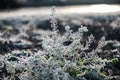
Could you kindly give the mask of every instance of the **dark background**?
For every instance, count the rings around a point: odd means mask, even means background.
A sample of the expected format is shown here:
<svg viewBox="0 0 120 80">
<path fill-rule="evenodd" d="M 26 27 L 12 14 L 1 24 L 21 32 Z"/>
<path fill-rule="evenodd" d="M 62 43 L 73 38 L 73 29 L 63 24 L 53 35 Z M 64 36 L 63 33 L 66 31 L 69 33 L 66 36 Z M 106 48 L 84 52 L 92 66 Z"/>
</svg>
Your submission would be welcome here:
<svg viewBox="0 0 120 80">
<path fill-rule="evenodd" d="M 0 0 L 0 9 L 8 9 L 13 8 L 28 7 L 32 7 L 47 6 L 54 6 L 52 5 L 56 6 L 60 6 L 73 5 L 78 5 L 93 4 L 120 4 L 120 0 Z"/>
</svg>

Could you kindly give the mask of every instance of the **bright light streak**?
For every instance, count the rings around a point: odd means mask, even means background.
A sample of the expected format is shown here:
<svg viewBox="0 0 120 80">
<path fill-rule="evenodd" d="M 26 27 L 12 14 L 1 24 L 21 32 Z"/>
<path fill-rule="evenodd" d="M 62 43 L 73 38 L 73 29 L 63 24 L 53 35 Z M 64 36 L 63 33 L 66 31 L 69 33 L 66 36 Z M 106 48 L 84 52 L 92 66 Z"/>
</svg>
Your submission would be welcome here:
<svg viewBox="0 0 120 80">
<path fill-rule="evenodd" d="M 68 10 L 66 10 L 72 13 L 103 13 L 116 12 L 120 12 L 120 6 L 114 5 L 110 5 L 102 4 L 100 5 L 91 5 L 86 7 L 82 6 L 84 7 L 81 7 L 77 6 L 79 7 L 75 6 L 77 7 L 72 7 Z"/>
</svg>

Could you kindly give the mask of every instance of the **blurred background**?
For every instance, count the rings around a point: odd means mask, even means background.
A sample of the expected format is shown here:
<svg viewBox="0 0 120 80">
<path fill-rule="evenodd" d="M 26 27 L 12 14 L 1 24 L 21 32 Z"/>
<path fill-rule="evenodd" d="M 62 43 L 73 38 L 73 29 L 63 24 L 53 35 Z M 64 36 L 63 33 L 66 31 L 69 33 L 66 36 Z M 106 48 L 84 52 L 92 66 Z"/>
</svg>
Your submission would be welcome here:
<svg viewBox="0 0 120 80">
<path fill-rule="evenodd" d="M 15 31 L 14 35 L 18 35 L 16 32 L 21 33 L 22 33 L 20 29 L 25 28 L 25 30 L 30 30 L 30 33 L 26 32 L 27 36 L 23 35 L 22 39 L 23 39 L 28 42 L 29 41 L 34 43 L 32 44 L 38 44 L 40 38 L 34 38 L 40 34 L 40 36 L 44 34 L 49 34 L 50 30 L 51 32 L 50 21 L 51 6 L 56 6 L 56 14 L 58 23 L 58 27 L 60 31 L 61 35 L 62 34 L 65 32 L 64 28 L 66 25 L 70 25 L 71 28 L 76 32 L 78 28 L 82 25 L 87 26 L 87 27 L 89 30 L 86 36 L 93 34 L 94 37 L 95 35 L 96 42 L 103 36 L 107 37 L 106 38 L 106 40 L 112 40 L 111 45 L 113 45 L 107 48 L 113 48 L 115 47 L 120 48 L 120 0 L 0 0 L 0 32 L 0 39 L 2 40 L 6 39 L 10 40 L 13 39 L 13 31 L 14 33 Z M 9 30 L 10 27 L 10 29 L 12 28 L 11 32 L 5 30 Z M 15 36 L 14 40 L 15 39 L 17 40 L 16 36 Z M 33 30 L 37 30 L 35 31 L 33 33 Z"/>
<path fill-rule="evenodd" d="M 1 0 L 0 3 L 0 7 L 1 9 L 10 8 L 26 7 L 31 7 L 46 6 L 54 6 L 52 5 L 57 6 L 61 6 L 74 5 L 78 5 L 93 4 L 120 4 L 120 0 Z"/>
<path fill-rule="evenodd" d="M 113 30 L 117 28 L 117 31 L 119 30 L 120 24 L 120 0 L 0 0 L 0 25 L 3 26 L 17 26 L 18 24 L 23 25 L 25 25 L 32 22 L 33 24 L 42 29 L 49 29 L 51 28 L 47 26 L 50 26 L 49 19 L 50 21 L 50 15 L 48 15 L 52 12 L 50 11 L 52 6 L 57 6 L 56 13 L 58 21 L 58 25 L 60 26 L 59 30 L 63 32 L 64 30 L 63 26 L 70 25 L 75 31 L 81 25 L 83 25 L 88 26 L 88 27 L 93 34 L 98 33 L 99 37 L 103 36 L 103 35 L 107 37 L 107 39 L 111 39 L 110 35 L 114 36 L 111 38 L 114 39 L 120 40 L 120 37 L 118 37 L 118 31 L 115 35 L 115 31 L 113 34 Z M 98 37 L 97 35 L 94 36 Z M 93 30 L 96 29 L 95 31 Z"/>
</svg>

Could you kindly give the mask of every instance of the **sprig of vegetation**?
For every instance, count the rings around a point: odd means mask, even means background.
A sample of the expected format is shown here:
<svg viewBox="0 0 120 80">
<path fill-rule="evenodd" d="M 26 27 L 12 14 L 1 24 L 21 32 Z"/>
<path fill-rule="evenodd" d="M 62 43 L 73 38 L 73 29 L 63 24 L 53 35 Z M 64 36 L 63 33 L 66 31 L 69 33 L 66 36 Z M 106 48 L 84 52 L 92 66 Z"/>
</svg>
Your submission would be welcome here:
<svg viewBox="0 0 120 80">
<path fill-rule="evenodd" d="M 51 20 L 51 26 L 53 31 L 53 35 L 51 36 L 47 36 L 44 38 L 42 43 L 43 51 L 39 50 L 38 52 L 34 53 L 33 54 L 30 50 L 21 52 L 17 51 L 13 51 L 11 54 L 7 54 L 1 57 L 0 60 L 0 72 L 2 72 L 2 75 L 0 75 L 0 79 L 7 80 L 105 80 L 107 77 L 108 76 L 101 72 L 101 69 L 105 66 L 107 62 L 111 62 L 109 60 L 103 59 L 98 56 L 97 53 L 100 50 L 106 45 L 105 39 L 103 36 L 100 40 L 97 48 L 86 52 L 89 48 L 94 39 L 93 35 L 91 35 L 88 37 L 88 41 L 86 41 L 85 45 L 82 43 L 83 39 L 83 34 L 88 31 L 87 27 L 83 26 L 80 27 L 76 33 L 73 33 L 73 30 L 70 29 L 70 26 L 65 26 L 66 33 L 63 35 L 62 36 L 58 34 L 57 23 L 57 21 L 55 15 L 55 7 L 52 7 Z M 112 62 L 115 63 L 119 60 L 113 58 Z M 5 68 L 5 72 L 4 70 Z"/>
</svg>

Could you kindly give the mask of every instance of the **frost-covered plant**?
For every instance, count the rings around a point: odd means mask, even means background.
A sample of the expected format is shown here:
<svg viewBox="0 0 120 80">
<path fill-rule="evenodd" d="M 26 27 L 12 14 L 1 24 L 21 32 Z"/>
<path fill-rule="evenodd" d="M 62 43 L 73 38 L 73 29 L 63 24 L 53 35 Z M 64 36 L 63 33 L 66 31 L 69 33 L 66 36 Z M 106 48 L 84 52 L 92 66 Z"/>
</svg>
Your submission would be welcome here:
<svg viewBox="0 0 120 80">
<path fill-rule="evenodd" d="M 66 33 L 63 35 L 62 36 L 58 34 L 57 25 L 57 21 L 55 15 L 55 7 L 52 8 L 51 21 L 51 26 L 53 31 L 53 35 L 51 36 L 47 36 L 44 38 L 43 39 L 42 48 L 43 46 L 43 51 L 39 50 L 38 52 L 32 53 L 30 50 L 26 51 L 18 51 L 16 50 L 14 51 L 10 54 L 5 55 L 0 58 L 0 70 L 2 73 L 2 77 L 0 74 L 1 79 L 6 80 L 6 79 L 13 80 L 105 80 L 106 76 L 102 73 L 101 74 L 100 69 L 104 67 L 106 62 L 108 62 L 108 60 L 104 59 L 104 60 L 99 57 L 98 58 L 97 52 L 100 52 L 102 47 L 106 44 L 105 39 L 106 38 L 102 37 L 98 44 L 98 47 L 94 50 L 86 52 L 89 48 L 94 39 L 93 35 L 91 35 L 88 37 L 88 41 L 86 41 L 85 45 L 83 42 L 82 44 L 83 38 L 83 34 L 88 31 L 87 27 L 83 26 L 80 27 L 76 33 L 73 33 L 73 30 L 70 29 L 70 26 L 65 26 Z M 1 70 L 3 70 L 4 67 L 6 70 L 6 72 Z"/>
<path fill-rule="evenodd" d="M 67 74 L 67 78 L 65 80 L 74 80 L 79 79 L 79 77 L 83 78 L 84 80 L 84 75 L 88 72 L 92 70 L 96 70 L 96 74 L 99 73 L 101 68 L 104 67 L 106 61 L 104 59 L 104 61 L 100 58 L 97 55 L 97 51 L 101 50 L 101 48 L 105 45 L 106 45 L 104 36 L 102 37 L 98 44 L 98 48 L 97 46 L 96 50 L 92 50 L 91 52 L 85 52 L 86 48 L 87 50 L 88 48 L 92 42 L 94 38 L 91 34 L 89 38 L 88 39 L 88 43 L 87 41 L 85 46 L 82 42 L 81 44 L 81 42 L 83 38 L 83 33 L 88 31 L 87 27 L 81 26 L 82 27 L 78 28 L 78 32 L 74 33 L 73 32 L 70 28 L 70 26 L 66 26 L 65 28 L 66 32 L 64 36 L 60 36 L 57 32 L 56 19 L 54 15 L 55 15 L 54 11 L 55 11 L 53 6 L 52 12 L 53 10 L 52 19 L 52 23 L 53 33 L 56 33 L 51 37 L 47 36 L 43 41 L 43 47 L 45 51 L 46 57 L 46 58 L 48 61 L 47 65 L 49 65 L 48 73 L 49 72 L 54 71 L 54 69 L 56 73 L 58 73 L 60 73 L 57 71 L 63 71 L 63 75 L 64 75 Z M 52 80 L 61 80 L 60 75 L 58 74 L 56 75 L 57 79 L 52 75 L 56 74 L 55 73 L 51 74 Z M 85 56 L 83 57 L 81 57 L 81 55 L 83 52 Z M 62 79 L 62 80 L 66 77 L 63 76 Z M 54 68 L 55 66 L 56 68 L 56 69 Z M 46 76 L 48 74 L 47 72 Z M 103 76 L 101 77 L 104 78 Z M 56 70 L 57 68 L 58 70 Z M 104 79 L 100 79 L 102 80 Z M 55 36 L 56 35 L 58 36 Z"/>
</svg>

